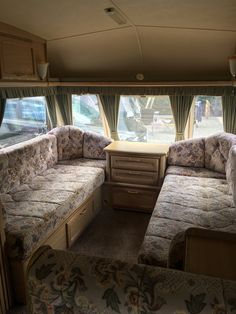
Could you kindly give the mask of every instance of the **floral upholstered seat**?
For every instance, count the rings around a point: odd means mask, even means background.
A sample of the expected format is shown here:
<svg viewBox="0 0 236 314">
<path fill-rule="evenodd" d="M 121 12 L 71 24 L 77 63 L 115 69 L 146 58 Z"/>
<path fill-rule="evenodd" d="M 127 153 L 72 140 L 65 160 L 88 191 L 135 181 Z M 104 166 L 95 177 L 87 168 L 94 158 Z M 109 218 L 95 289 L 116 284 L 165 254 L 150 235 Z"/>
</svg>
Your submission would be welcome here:
<svg viewBox="0 0 236 314">
<path fill-rule="evenodd" d="M 78 128 L 73 126 L 63 126 L 52 130 L 47 134 L 25 142 L 0 150 L 0 171 L 1 175 L 0 186 L 0 199 L 5 209 L 7 250 L 8 256 L 12 259 L 23 260 L 29 257 L 38 245 L 52 233 L 60 224 L 65 219 L 87 199 L 96 189 L 102 185 L 105 179 L 105 155 L 102 149 L 112 141 L 105 137 L 89 132 L 84 132 Z"/>
<path fill-rule="evenodd" d="M 130 264 L 116 260 L 82 256 L 71 252 L 53 250 L 48 247 L 43 247 L 35 254 L 33 263 L 30 267 L 27 276 L 29 296 L 29 313 L 39 314 L 44 313 L 56 314 L 69 313 L 80 314 L 145 313 L 153 314 L 157 313 L 168 314 L 172 313 L 179 314 L 229 314 L 234 312 L 236 300 L 236 282 L 224 281 L 217 278 L 196 275 L 179 271 L 136 264 Z"/>
<path fill-rule="evenodd" d="M 191 227 L 198 227 L 216 230 L 236 233 L 236 212 L 232 189 L 230 189 L 229 180 L 233 177 L 232 182 L 236 181 L 236 177 L 232 172 L 233 164 L 232 160 L 236 160 L 236 154 L 229 153 L 236 147 L 236 135 L 224 133 L 220 133 L 210 137 L 177 142 L 170 146 L 168 158 L 168 166 L 165 179 L 146 232 L 139 254 L 139 262 L 154 265 L 167 266 L 170 246 L 171 242 L 176 235 Z M 226 168 L 228 168 L 228 175 L 226 180 Z"/>
</svg>

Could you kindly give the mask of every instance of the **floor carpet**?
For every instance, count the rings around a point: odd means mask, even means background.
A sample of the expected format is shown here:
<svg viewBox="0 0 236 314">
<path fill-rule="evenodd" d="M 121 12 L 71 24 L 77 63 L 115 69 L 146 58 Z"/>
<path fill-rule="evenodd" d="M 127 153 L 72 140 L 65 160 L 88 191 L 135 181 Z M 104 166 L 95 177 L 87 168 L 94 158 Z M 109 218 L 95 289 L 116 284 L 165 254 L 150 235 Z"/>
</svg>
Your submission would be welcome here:
<svg viewBox="0 0 236 314">
<path fill-rule="evenodd" d="M 138 252 L 143 240 L 148 223 L 150 218 L 149 214 L 127 211 L 103 209 L 97 216 L 82 235 L 70 249 L 84 255 L 113 258 L 129 262 L 137 262 Z"/>
</svg>

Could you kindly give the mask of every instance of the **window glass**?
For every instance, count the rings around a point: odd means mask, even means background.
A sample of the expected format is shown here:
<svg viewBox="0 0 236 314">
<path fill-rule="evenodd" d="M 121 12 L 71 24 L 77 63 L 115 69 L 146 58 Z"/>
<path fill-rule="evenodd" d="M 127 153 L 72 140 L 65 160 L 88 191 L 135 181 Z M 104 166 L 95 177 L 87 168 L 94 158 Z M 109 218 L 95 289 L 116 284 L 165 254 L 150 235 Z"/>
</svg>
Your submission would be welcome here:
<svg viewBox="0 0 236 314">
<path fill-rule="evenodd" d="M 99 109 L 98 98 L 96 95 L 72 95 L 72 106 L 73 120 L 73 124 L 86 131 L 92 131 L 103 135 L 104 133 L 102 121 Z"/>
<path fill-rule="evenodd" d="M 121 96 L 119 112 L 118 131 L 120 140 L 147 142 L 169 143 L 174 142 L 175 136 L 175 126 L 169 98 L 168 96 Z"/>
<path fill-rule="evenodd" d="M 212 134 L 223 131 L 223 120 L 222 105 L 222 101 L 220 96 L 196 96 L 194 99 L 191 112 L 191 122 L 193 125 L 193 138 L 211 135 Z"/>
<path fill-rule="evenodd" d="M 30 97 L 28 98 L 23 98 L 7 99 L 4 115 L 3 121 L 0 130 L 0 148 L 9 146 L 29 139 L 35 137 L 39 135 L 47 132 L 46 117 L 46 106 L 45 97 Z"/>
</svg>

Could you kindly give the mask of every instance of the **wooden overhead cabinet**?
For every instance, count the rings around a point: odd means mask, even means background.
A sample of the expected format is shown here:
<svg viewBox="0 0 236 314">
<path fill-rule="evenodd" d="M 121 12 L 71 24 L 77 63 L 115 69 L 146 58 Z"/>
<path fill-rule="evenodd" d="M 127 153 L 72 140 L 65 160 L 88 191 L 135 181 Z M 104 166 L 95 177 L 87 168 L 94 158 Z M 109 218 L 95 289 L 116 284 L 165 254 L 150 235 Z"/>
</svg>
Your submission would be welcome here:
<svg viewBox="0 0 236 314">
<path fill-rule="evenodd" d="M 35 51 L 33 42 L 30 41 L 11 38 L 9 38 L 2 36 L 0 39 L 1 55 L 0 53 L 1 63 L 1 79 L 20 80 L 38 80 L 37 69 L 36 71 Z"/>
</svg>

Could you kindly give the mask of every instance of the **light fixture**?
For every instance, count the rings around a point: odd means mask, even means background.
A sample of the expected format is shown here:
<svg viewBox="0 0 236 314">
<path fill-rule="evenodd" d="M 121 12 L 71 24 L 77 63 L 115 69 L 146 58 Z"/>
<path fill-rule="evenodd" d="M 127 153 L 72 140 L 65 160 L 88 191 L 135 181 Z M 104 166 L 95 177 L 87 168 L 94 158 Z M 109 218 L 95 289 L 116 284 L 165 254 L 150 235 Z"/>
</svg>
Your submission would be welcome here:
<svg viewBox="0 0 236 314">
<path fill-rule="evenodd" d="M 127 23 L 125 22 L 127 22 L 125 18 L 117 9 L 113 7 L 108 7 L 110 8 L 105 8 L 104 10 L 106 14 L 114 20 L 117 24 L 122 25 Z"/>
<path fill-rule="evenodd" d="M 40 62 L 42 63 L 38 63 L 37 66 L 38 74 L 41 80 L 45 80 L 45 77 L 46 79 L 48 69 L 49 63 L 44 62 L 46 63 Z"/>
<path fill-rule="evenodd" d="M 136 78 L 139 82 L 140 81 L 144 80 L 144 75 L 142 73 L 138 73 L 136 74 Z"/>
<path fill-rule="evenodd" d="M 234 55 L 228 58 L 229 62 L 229 65 L 231 74 L 233 77 L 234 79 L 236 76 L 236 55 Z"/>
</svg>

